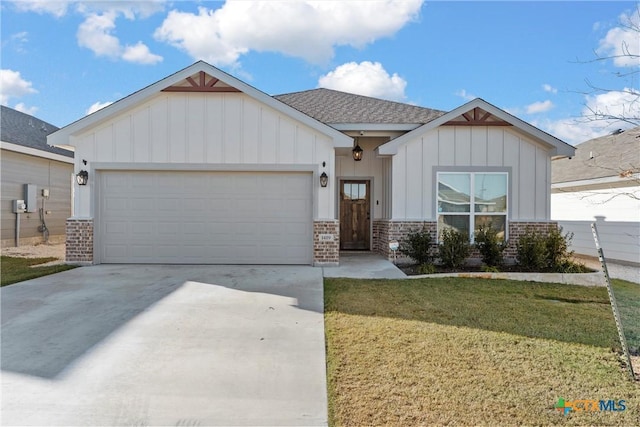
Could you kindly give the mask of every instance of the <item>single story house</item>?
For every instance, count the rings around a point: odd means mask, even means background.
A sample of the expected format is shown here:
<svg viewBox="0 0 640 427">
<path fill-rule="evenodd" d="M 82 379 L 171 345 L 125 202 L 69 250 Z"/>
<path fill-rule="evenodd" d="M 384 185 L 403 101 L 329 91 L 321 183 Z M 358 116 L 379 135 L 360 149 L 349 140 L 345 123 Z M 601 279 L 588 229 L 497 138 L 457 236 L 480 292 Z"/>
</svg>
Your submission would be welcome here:
<svg viewBox="0 0 640 427">
<path fill-rule="evenodd" d="M 49 135 L 49 145 L 74 148 L 76 171 L 87 185 L 76 185 L 74 211 L 67 223 L 67 261 L 85 263 L 174 263 L 293 264 L 338 265 L 341 250 L 369 250 L 393 257 L 388 241 L 401 239 L 417 228 L 427 227 L 434 234 L 448 226 L 466 232 L 471 240 L 477 225 L 492 222 L 512 243 L 525 228 L 550 226 L 551 158 L 574 155 L 574 148 L 479 98 L 446 113 L 426 108 L 323 89 L 271 96 L 208 64 L 200 61 Z"/>
<path fill-rule="evenodd" d="M 65 241 L 65 224 L 71 213 L 71 203 L 72 179 L 74 167 L 73 152 L 47 145 L 47 135 L 59 129 L 40 119 L 5 106 L 1 106 L 0 146 L 1 192 L 0 214 L 1 220 L 1 243 L 2 247 L 41 243 L 45 242 L 60 243 Z M 14 214 L 14 200 L 25 200 L 26 204 L 24 213 Z"/>
<path fill-rule="evenodd" d="M 640 265 L 640 126 L 624 131 L 620 130 L 608 135 L 592 139 L 577 145 L 575 155 L 570 158 L 555 159 L 552 164 L 551 218 L 559 223 L 565 232 L 573 233 L 572 249 L 578 254 L 597 257 L 590 224 L 596 221 L 601 243 L 607 259 Z"/>
</svg>

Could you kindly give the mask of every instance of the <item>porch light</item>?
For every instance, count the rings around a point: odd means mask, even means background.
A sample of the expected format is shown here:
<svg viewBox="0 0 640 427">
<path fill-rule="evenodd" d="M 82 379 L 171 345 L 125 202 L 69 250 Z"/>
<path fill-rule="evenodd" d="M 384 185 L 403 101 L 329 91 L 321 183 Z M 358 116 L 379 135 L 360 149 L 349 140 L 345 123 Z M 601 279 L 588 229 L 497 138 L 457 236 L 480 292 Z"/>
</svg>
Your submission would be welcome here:
<svg viewBox="0 0 640 427">
<path fill-rule="evenodd" d="M 323 188 L 327 187 L 328 183 L 328 174 L 327 176 L 326 172 L 322 172 L 319 179 L 320 179 L 320 184 Z"/>
<path fill-rule="evenodd" d="M 361 161 L 363 156 L 363 151 L 364 151 L 359 145 L 356 138 L 356 146 L 355 146 L 352 151 L 354 161 Z"/>
<path fill-rule="evenodd" d="M 85 170 L 81 170 L 76 176 L 76 180 L 78 184 L 79 185 L 83 186 L 87 184 L 89 175 L 87 171 Z"/>
</svg>

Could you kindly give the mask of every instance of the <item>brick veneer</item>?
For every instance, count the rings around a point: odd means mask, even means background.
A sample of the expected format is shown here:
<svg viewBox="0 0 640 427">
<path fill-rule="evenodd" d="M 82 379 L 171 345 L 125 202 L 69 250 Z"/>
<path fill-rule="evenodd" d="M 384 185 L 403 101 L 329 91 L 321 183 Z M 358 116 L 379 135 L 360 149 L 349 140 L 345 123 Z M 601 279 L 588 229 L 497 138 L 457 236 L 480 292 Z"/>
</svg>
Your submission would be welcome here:
<svg viewBox="0 0 640 427">
<path fill-rule="evenodd" d="M 316 266 L 335 266 L 339 265 L 339 220 L 322 220 L 320 221 L 314 221 L 313 244 L 314 244 L 313 253 L 313 264 Z M 320 240 L 320 235 L 333 235 L 333 240 Z"/>
<path fill-rule="evenodd" d="M 381 254 L 391 261 L 394 256 L 388 245 L 389 241 L 394 240 L 401 242 L 407 238 L 409 234 L 421 230 L 425 227 L 431 234 L 433 243 L 432 248 L 432 253 L 434 257 L 437 250 L 437 223 L 428 221 L 404 221 L 382 220 L 374 220 L 373 227 L 373 251 Z M 515 262 L 517 253 L 516 244 L 519 238 L 528 230 L 533 230 L 544 233 L 557 226 L 557 222 L 526 222 L 510 221 L 509 226 L 508 245 L 504 252 L 504 257 L 506 262 L 511 263 Z M 398 252 L 396 261 L 401 263 L 412 261 Z M 472 249 L 470 259 L 480 259 L 480 254 L 476 249 Z"/>
<path fill-rule="evenodd" d="M 516 246 L 517 242 L 522 235 L 529 230 L 535 231 L 541 233 L 545 233 L 553 229 L 558 227 L 557 222 L 526 222 L 510 221 L 509 226 L 508 245 L 504 252 L 504 257 L 507 262 L 515 262 L 517 254 L 517 250 Z"/>
<path fill-rule="evenodd" d="M 93 219 L 77 219 L 71 218 L 66 220 L 66 250 L 65 261 L 70 263 L 89 264 L 93 264 Z"/>
</svg>

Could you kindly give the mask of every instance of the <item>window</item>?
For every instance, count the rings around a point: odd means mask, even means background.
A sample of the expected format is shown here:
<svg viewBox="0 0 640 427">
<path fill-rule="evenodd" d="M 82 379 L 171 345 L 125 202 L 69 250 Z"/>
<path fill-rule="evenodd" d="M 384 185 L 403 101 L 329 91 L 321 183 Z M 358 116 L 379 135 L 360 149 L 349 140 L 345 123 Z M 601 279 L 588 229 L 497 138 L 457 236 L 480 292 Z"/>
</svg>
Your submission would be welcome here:
<svg viewBox="0 0 640 427">
<path fill-rule="evenodd" d="M 498 235 L 503 241 L 506 237 L 508 206 L 507 200 L 508 186 L 508 174 L 504 172 L 438 172 L 437 179 L 438 240 L 443 229 L 452 228 L 466 234 L 472 244 L 474 234 L 480 227 L 490 225 L 498 231 Z"/>
</svg>

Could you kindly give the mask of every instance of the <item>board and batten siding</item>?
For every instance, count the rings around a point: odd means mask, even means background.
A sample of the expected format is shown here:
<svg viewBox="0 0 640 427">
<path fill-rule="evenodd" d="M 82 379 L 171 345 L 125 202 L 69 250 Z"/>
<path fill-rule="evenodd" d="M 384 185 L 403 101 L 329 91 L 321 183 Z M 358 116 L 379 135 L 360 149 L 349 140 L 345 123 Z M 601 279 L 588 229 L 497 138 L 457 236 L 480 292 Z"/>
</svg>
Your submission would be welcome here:
<svg viewBox="0 0 640 427">
<path fill-rule="evenodd" d="M 71 213 L 71 184 L 73 169 L 73 164 L 6 150 L 2 150 L 1 157 L 1 202 L 2 206 L 1 217 L 1 238 L 3 246 L 13 246 L 15 239 L 16 216 L 12 211 L 12 200 L 24 199 L 24 184 L 34 184 L 37 188 L 37 208 L 45 207 L 45 220 L 51 240 L 61 240 L 65 233 L 65 222 Z M 20 239 L 33 239 L 42 237 L 42 232 L 37 230 L 41 224 L 38 210 L 34 212 L 21 214 Z M 49 189 L 49 199 L 43 200 L 42 192 L 44 188 Z"/>
<path fill-rule="evenodd" d="M 287 170 L 287 166 L 308 166 L 319 173 L 323 162 L 327 162 L 325 170 L 331 178 L 335 177 L 334 150 L 331 138 L 283 114 L 245 94 L 237 93 L 168 93 L 162 92 L 143 104 L 121 114 L 83 134 L 72 137 L 71 144 L 76 147 L 76 169 L 86 168 L 80 162 L 84 159 L 90 162 L 108 163 L 122 163 L 169 164 L 186 165 L 185 169 L 197 169 L 196 164 L 219 165 L 237 165 L 237 170 L 260 170 L 259 165 L 283 165 L 282 170 Z M 317 219 L 334 218 L 334 180 L 330 179 L 329 188 L 319 190 L 317 196 Z M 90 200 L 91 185 L 79 188 L 74 217 L 94 217 Z"/>
<path fill-rule="evenodd" d="M 547 148 L 505 127 L 475 126 L 441 126 L 419 136 L 400 147 L 397 154 L 392 158 L 392 218 L 399 220 L 435 220 L 435 199 L 433 177 L 435 167 L 466 167 L 471 168 L 496 167 L 511 168 L 509 214 L 511 220 L 549 220 L 550 180 L 550 159 Z"/>
<path fill-rule="evenodd" d="M 359 178 L 371 180 L 372 191 L 371 200 L 372 214 L 372 219 L 376 219 L 389 218 L 384 214 L 387 207 L 385 196 L 385 189 L 383 179 L 383 171 L 385 158 L 377 156 L 375 149 L 380 145 L 388 141 L 389 137 L 374 137 L 370 138 L 359 138 L 358 144 L 364 149 L 362 161 L 354 161 L 352 155 L 336 156 L 336 176 L 340 179 L 357 179 Z"/>
</svg>

